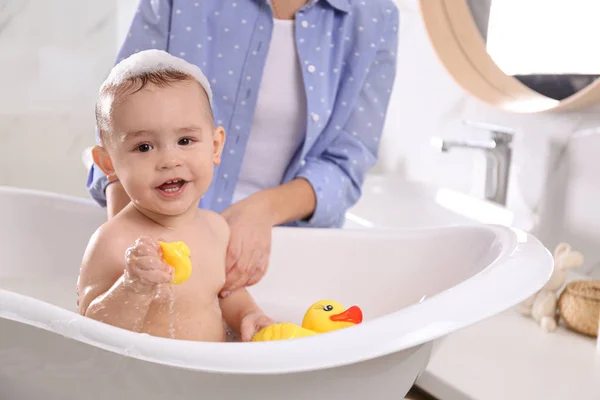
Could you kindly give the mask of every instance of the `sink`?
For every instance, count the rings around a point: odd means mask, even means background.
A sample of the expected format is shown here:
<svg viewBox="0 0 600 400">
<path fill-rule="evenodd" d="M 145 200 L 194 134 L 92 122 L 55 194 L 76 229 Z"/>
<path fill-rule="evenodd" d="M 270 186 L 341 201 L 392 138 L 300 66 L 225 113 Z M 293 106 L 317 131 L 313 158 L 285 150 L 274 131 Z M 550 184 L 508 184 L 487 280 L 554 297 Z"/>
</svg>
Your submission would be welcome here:
<svg viewBox="0 0 600 400">
<path fill-rule="evenodd" d="M 407 180 L 401 176 L 391 175 L 368 175 L 364 183 L 362 196 L 358 203 L 347 212 L 344 228 L 423 228 L 435 226 L 485 224 L 492 224 L 515 227 L 529 232 L 533 227 L 533 220 L 527 216 L 518 214 L 500 205 L 446 188 L 422 182 Z"/>
</svg>

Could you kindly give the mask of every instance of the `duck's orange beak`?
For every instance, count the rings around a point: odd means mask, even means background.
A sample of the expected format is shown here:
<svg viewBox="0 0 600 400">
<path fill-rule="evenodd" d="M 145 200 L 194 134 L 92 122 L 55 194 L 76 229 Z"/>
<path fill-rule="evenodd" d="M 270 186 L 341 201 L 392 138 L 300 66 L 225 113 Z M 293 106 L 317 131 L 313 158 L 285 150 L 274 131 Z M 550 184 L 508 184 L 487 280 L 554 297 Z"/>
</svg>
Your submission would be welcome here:
<svg viewBox="0 0 600 400">
<path fill-rule="evenodd" d="M 333 315 L 329 318 L 333 321 L 350 322 L 356 324 L 362 323 L 362 310 L 357 306 L 352 306 L 343 312 L 339 314 Z"/>
</svg>

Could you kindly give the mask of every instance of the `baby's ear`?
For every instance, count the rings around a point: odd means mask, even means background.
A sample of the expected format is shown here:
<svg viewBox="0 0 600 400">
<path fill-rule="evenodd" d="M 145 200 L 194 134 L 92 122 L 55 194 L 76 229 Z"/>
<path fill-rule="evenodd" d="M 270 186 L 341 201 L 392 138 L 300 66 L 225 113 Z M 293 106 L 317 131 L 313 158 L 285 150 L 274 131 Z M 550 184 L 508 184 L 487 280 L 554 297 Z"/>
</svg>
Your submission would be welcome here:
<svg viewBox="0 0 600 400">
<path fill-rule="evenodd" d="M 215 129 L 213 136 L 213 144 L 214 148 L 213 151 L 213 162 L 215 165 L 219 165 L 221 161 L 221 157 L 225 141 L 226 136 L 224 128 L 220 126 Z"/>
<path fill-rule="evenodd" d="M 96 145 L 92 149 L 92 157 L 95 165 L 97 165 L 109 179 L 109 181 L 115 180 L 117 179 L 112 161 L 107 151 L 101 146 Z"/>
</svg>

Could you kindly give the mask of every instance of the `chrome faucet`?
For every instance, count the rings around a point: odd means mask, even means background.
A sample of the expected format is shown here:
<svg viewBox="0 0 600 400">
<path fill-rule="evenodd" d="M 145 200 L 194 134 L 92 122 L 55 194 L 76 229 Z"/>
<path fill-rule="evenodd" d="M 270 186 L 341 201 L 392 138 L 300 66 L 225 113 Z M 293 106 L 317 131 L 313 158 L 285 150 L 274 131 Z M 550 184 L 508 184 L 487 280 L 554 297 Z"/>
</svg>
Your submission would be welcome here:
<svg viewBox="0 0 600 400">
<path fill-rule="evenodd" d="M 489 200 L 502 205 L 506 205 L 508 189 L 508 181 L 512 158 L 512 142 L 515 131 L 510 128 L 484 123 L 469 121 L 465 121 L 465 124 L 477 128 L 486 130 L 492 133 L 489 141 L 480 142 L 464 140 L 459 141 L 436 138 L 432 139 L 432 144 L 443 152 L 447 152 L 454 148 L 478 149 L 483 151 L 486 158 L 486 167 L 485 198 Z"/>
</svg>

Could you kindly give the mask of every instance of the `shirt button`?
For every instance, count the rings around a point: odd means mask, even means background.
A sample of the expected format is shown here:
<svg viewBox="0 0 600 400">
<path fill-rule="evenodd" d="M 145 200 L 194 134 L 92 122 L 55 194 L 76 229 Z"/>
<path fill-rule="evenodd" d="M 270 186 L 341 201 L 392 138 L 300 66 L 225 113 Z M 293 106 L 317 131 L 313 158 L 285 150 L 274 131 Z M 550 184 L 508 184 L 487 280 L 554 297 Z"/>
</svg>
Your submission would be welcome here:
<svg viewBox="0 0 600 400">
<path fill-rule="evenodd" d="M 306 162 L 305 160 L 301 160 L 300 163 L 301 166 L 303 166 L 307 163 Z"/>
<path fill-rule="evenodd" d="M 307 28 L 309 25 L 308 21 L 305 20 L 301 22 L 301 26 L 304 28 Z"/>
<path fill-rule="evenodd" d="M 313 65 L 309 65 L 307 68 L 308 72 L 313 73 L 316 71 L 316 67 Z"/>
<path fill-rule="evenodd" d="M 319 118 L 320 118 L 318 114 L 314 113 L 312 113 L 312 117 L 313 121 L 317 122 L 318 120 L 319 122 Z"/>
</svg>

